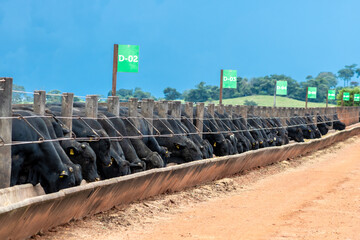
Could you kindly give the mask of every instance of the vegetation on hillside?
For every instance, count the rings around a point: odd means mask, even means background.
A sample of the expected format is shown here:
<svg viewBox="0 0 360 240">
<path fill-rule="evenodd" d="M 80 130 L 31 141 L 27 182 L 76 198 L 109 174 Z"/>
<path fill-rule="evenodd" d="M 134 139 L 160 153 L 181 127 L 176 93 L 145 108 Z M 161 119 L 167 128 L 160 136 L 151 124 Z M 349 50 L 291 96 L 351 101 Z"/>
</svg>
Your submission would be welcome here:
<svg viewBox="0 0 360 240">
<path fill-rule="evenodd" d="M 269 95 L 273 96 L 275 89 L 275 85 L 276 81 L 287 81 L 287 88 L 288 90 L 287 97 L 293 99 L 301 101 L 305 101 L 307 87 L 317 87 L 317 99 L 309 99 L 309 102 L 325 103 L 328 89 L 336 89 L 337 100 L 330 100 L 329 104 L 341 104 L 341 95 L 343 91 L 349 91 L 351 100 L 344 105 L 352 105 L 353 94 L 359 91 L 357 87 L 359 84 L 357 80 L 360 76 L 360 68 L 357 68 L 357 64 L 346 65 L 346 66 L 335 74 L 330 72 L 321 72 L 315 77 L 310 75 L 306 77 L 305 81 L 299 82 L 289 76 L 282 74 L 274 74 L 261 77 L 246 78 L 240 77 L 237 78 L 237 89 L 223 89 L 223 100 L 258 95 Z M 167 87 L 163 90 L 165 98 L 157 98 L 149 92 L 144 91 L 139 87 L 132 89 L 117 89 L 116 94 L 122 101 L 126 101 L 130 98 L 137 98 L 140 100 L 146 98 L 151 98 L 157 100 L 165 99 L 166 100 L 175 100 L 179 99 L 190 102 L 210 102 L 219 100 L 219 86 L 208 85 L 202 81 L 196 85 L 194 89 L 187 90 L 182 93 L 178 92 L 175 88 Z M 13 98 L 13 103 L 22 103 L 31 101 L 24 93 L 14 93 Z M 60 101 L 60 96 L 47 96 L 47 102 L 56 102 Z M 14 90 L 25 91 L 24 86 L 14 85 Z M 338 86 L 338 80 L 343 80 L 344 86 Z M 50 93 L 60 94 L 60 90 L 52 90 Z M 246 102 L 246 104 L 258 104 L 256 101 L 254 102 Z M 79 98 L 75 98 L 75 101 L 82 101 Z M 111 96 L 111 91 L 109 91 L 108 96 Z M 253 101 L 251 98 L 247 101 Z"/>
</svg>

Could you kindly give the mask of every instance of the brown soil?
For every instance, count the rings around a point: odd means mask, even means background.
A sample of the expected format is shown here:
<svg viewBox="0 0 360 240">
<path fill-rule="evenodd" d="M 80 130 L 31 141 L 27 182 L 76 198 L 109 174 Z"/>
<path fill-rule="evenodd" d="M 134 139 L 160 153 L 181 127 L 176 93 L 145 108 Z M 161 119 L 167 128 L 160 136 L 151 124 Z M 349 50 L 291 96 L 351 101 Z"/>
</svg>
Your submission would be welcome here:
<svg viewBox="0 0 360 240">
<path fill-rule="evenodd" d="M 295 159 L 291 159 L 263 168 L 257 169 L 181 192 L 161 195 L 150 199 L 125 206 L 118 206 L 109 211 L 69 223 L 31 237 L 37 240 L 53 239 L 58 240 L 101 239 L 107 240 L 120 239 L 241 239 L 269 239 L 273 240 L 294 239 L 346 239 L 350 240 L 360 239 L 360 137 L 354 137 L 343 142 L 326 149 Z"/>
</svg>

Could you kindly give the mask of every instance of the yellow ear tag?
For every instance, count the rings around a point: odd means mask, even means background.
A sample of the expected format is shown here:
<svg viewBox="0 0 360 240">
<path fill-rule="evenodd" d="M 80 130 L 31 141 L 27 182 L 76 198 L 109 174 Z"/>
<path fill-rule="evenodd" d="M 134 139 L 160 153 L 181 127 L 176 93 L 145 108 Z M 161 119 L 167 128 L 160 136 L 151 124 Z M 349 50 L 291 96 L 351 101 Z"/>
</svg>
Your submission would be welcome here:
<svg viewBox="0 0 360 240">
<path fill-rule="evenodd" d="M 74 150 L 72 149 L 71 148 L 69 154 L 72 155 L 74 155 Z"/>
<path fill-rule="evenodd" d="M 60 175 L 59 178 L 63 178 L 65 176 Z"/>
<path fill-rule="evenodd" d="M 215 147 L 216 147 L 216 142 L 212 145 Z"/>
<path fill-rule="evenodd" d="M 179 145 L 176 145 L 176 148 L 179 149 L 180 149 Z"/>
</svg>

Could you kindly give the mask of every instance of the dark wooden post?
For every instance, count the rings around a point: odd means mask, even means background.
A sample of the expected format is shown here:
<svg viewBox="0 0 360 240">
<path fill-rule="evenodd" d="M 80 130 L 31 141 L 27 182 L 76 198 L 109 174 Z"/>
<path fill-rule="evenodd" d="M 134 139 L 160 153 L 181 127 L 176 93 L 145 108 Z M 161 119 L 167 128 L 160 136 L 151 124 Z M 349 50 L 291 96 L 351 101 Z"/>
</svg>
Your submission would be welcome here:
<svg viewBox="0 0 360 240">
<path fill-rule="evenodd" d="M 276 107 L 276 96 L 277 84 L 277 80 L 275 80 L 275 84 L 274 95 L 274 102 L 273 107 Z"/>
<path fill-rule="evenodd" d="M 220 80 L 220 90 L 219 99 L 219 103 L 222 104 L 223 89 L 223 69 L 221 69 Z"/>
<path fill-rule="evenodd" d="M 46 92 L 44 91 L 34 91 L 34 102 L 33 106 L 34 108 L 34 113 L 38 114 L 39 115 L 44 115 L 45 113 L 46 94 Z"/>
<path fill-rule="evenodd" d="M 118 61 L 118 44 L 114 44 L 114 50 L 113 61 L 113 65 L 112 82 L 112 96 L 116 96 L 116 91 L 117 75 L 117 69 L 118 65 L 117 67 Z"/>
<path fill-rule="evenodd" d="M 68 127 L 68 128 L 70 132 L 67 137 L 69 137 L 71 133 L 72 129 L 72 120 L 71 118 L 73 114 L 73 108 L 74 94 L 72 93 L 63 93 L 62 96 L 62 101 L 61 116 L 65 118 L 60 120 Z"/>
<path fill-rule="evenodd" d="M 12 90 L 13 78 L 0 78 L 0 138 L 0 188 L 5 188 L 10 186 L 11 172 L 11 146 L 4 146 L 4 144 L 11 144 L 12 140 L 12 118 L 7 118 L 12 116 L 11 108 L 12 96 Z"/>
<path fill-rule="evenodd" d="M 307 110 L 308 100 L 308 87 L 306 87 L 306 98 L 305 107 Z"/>
</svg>

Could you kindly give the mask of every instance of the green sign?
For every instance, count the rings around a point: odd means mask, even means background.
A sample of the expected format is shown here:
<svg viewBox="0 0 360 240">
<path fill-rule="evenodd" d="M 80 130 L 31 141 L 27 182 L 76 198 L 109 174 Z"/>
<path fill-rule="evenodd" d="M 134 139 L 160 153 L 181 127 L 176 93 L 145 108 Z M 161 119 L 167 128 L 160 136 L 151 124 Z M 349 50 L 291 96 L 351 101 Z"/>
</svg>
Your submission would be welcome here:
<svg viewBox="0 0 360 240">
<path fill-rule="evenodd" d="M 350 93 L 348 92 L 343 92 L 343 100 L 345 101 L 349 101 L 350 99 Z"/>
<path fill-rule="evenodd" d="M 276 94 L 279 95 L 287 95 L 287 81 L 277 81 L 276 84 Z"/>
<path fill-rule="evenodd" d="M 354 100 L 355 102 L 359 102 L 360 100 L 360 94 L 354 94 Z"/>
<path fill-rule="evenodd" d="M 335 100 L 336 91 L 334 90 L 328 90 L 328 100 Z"/>
<path fill-rule="evenodd" d="M 223 70 L 223 88 L 237 88 L 237 71 L 235 70 Z"/>
<path fill-rule="evenodd" d="M 118 45 L 118 61 L 117 72 L 138 72 L 139 60 L 139 46 L 137 45 Z"/>
<path fill-rule="evenodd" d="M 308 98 L 311 99 L 316 99 L 317 89 L 316 87 L 308 87 Z"/>
</svg>

